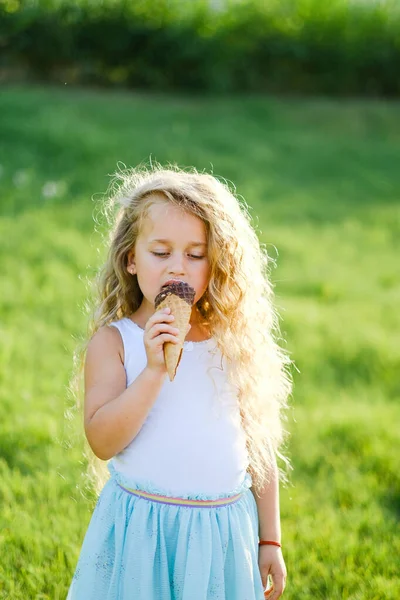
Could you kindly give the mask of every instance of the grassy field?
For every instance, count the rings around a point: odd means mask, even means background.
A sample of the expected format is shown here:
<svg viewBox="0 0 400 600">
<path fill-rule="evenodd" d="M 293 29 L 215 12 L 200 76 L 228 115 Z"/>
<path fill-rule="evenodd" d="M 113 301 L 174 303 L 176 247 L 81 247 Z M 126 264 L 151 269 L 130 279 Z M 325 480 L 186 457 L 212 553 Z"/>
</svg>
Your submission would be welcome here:
<svg viewBox="0 0 400 600">
<path fill-rule="evenodd" d="M 290 485 L 281 489 L 283 548 L 288 570 L 286 600 L 398 600 L 400 594 L 399 555 L 400 478 L 399 461 L 400 282 L 399 277 L 400 224 L 400 105 L 381 102 L 274 99 L 241 96 L 234 99 L 193 98 L 63 89 L 3 88 L 0 98 L 0 249 L 1 271 L 0 318 L 0 598 L 10 600 L 64 600 L 94 503 L 94 493 L 84 491 L 84 465 L 78 419 L 71 426 L 63 416 L 69 404 L 67 389 L 76 342 L 85 330 L 86 282 L 102 259 L 99 234 L 94 231 L 95 202 L 105 190 L 119 160 L 130 167 L 149 158 L 210 170 L 233 181 L 252 209 L 261 238 L 278 264 L 272 273 L 283 336 L 299 371 L 294 372 L 295 385 L 287 425 L 291 435 L 288 451 L 294 466 Z"/>
</svg>

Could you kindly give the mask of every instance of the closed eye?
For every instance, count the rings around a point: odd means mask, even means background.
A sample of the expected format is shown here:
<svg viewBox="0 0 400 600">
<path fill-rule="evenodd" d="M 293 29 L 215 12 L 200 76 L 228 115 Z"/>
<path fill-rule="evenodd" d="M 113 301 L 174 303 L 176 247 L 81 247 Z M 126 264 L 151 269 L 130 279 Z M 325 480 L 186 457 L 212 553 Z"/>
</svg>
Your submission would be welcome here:
<svg viewBox="0 0 400 600">
<path fill-rule="evenodd" d="M 162 253 L 152 252 L 153 255 L 161 257 L 165 257 L 169 255 L 169 253 Z M 189 254 L 189 257 L 195 259 L 203 259 L 204 257 L 202 254 L 201 256 Z"/>
</svg>

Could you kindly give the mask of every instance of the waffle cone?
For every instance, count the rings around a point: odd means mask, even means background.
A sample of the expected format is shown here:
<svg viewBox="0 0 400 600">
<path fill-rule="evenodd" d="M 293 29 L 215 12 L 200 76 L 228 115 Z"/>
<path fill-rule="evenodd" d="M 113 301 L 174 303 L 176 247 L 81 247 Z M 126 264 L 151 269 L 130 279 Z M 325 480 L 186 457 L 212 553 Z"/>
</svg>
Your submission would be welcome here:
<svg viewBox="0 0 400 600">
<path fill-rule="evenodd" d="M 190 319 L 192 308 L 185 300 L 174 294 L 170 294 L 157 306 L 157 310 L 161 310 L 168 307 L 171 309 L 171 313 L 175 318 L 172 324 L 175 327 L 179 330 L 178 338 L 179 340 L 179 344 L 175 344 L 170 342 L 166 342 L 163 347 L 166 366 L 170 381 L 173 381 L 182 355 L 184 341 L 187 334 L 187 330 Z"/>
</svg>

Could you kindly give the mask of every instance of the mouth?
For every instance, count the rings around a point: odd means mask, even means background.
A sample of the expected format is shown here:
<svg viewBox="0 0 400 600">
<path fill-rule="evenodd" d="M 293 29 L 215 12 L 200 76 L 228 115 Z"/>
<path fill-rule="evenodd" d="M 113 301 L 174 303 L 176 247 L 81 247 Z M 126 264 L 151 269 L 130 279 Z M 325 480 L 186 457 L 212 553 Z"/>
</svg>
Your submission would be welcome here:
<svg viewBox="0 0 400 600">
<path fill-rule="evenodd" d="M 170 279 L 165 283 L 161 286 L 164 287 L 173 283 L 186 283 L 186 282 L 180 279 Z"/>
</svg>

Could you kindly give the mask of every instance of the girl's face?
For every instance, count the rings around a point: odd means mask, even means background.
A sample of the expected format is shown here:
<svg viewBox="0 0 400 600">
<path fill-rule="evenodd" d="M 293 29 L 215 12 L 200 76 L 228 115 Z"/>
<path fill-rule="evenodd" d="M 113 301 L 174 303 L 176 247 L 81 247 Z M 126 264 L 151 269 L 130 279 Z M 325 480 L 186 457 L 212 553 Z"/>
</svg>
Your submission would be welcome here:
<svg viewBox="0 0 400 600">
<path fill-rule="evenodd" d="M 154 301 L 162 286 L 171 280 L 176 279 L 184 281 L 194 288 L 195 292 L 194 304 L 201 298 L 208 286 L 210 271 L 209 262 L 207 254 L 207 241 L 205 225 L 201 219 L 165 201 L 151 205 L 141 231 L 138 236 L 134 248 L 128 255 L 127 271 L 137 275 L 139 286 L 144 296 L 141 308 L 149 317 L 154 311 Z"/>
</svg>

